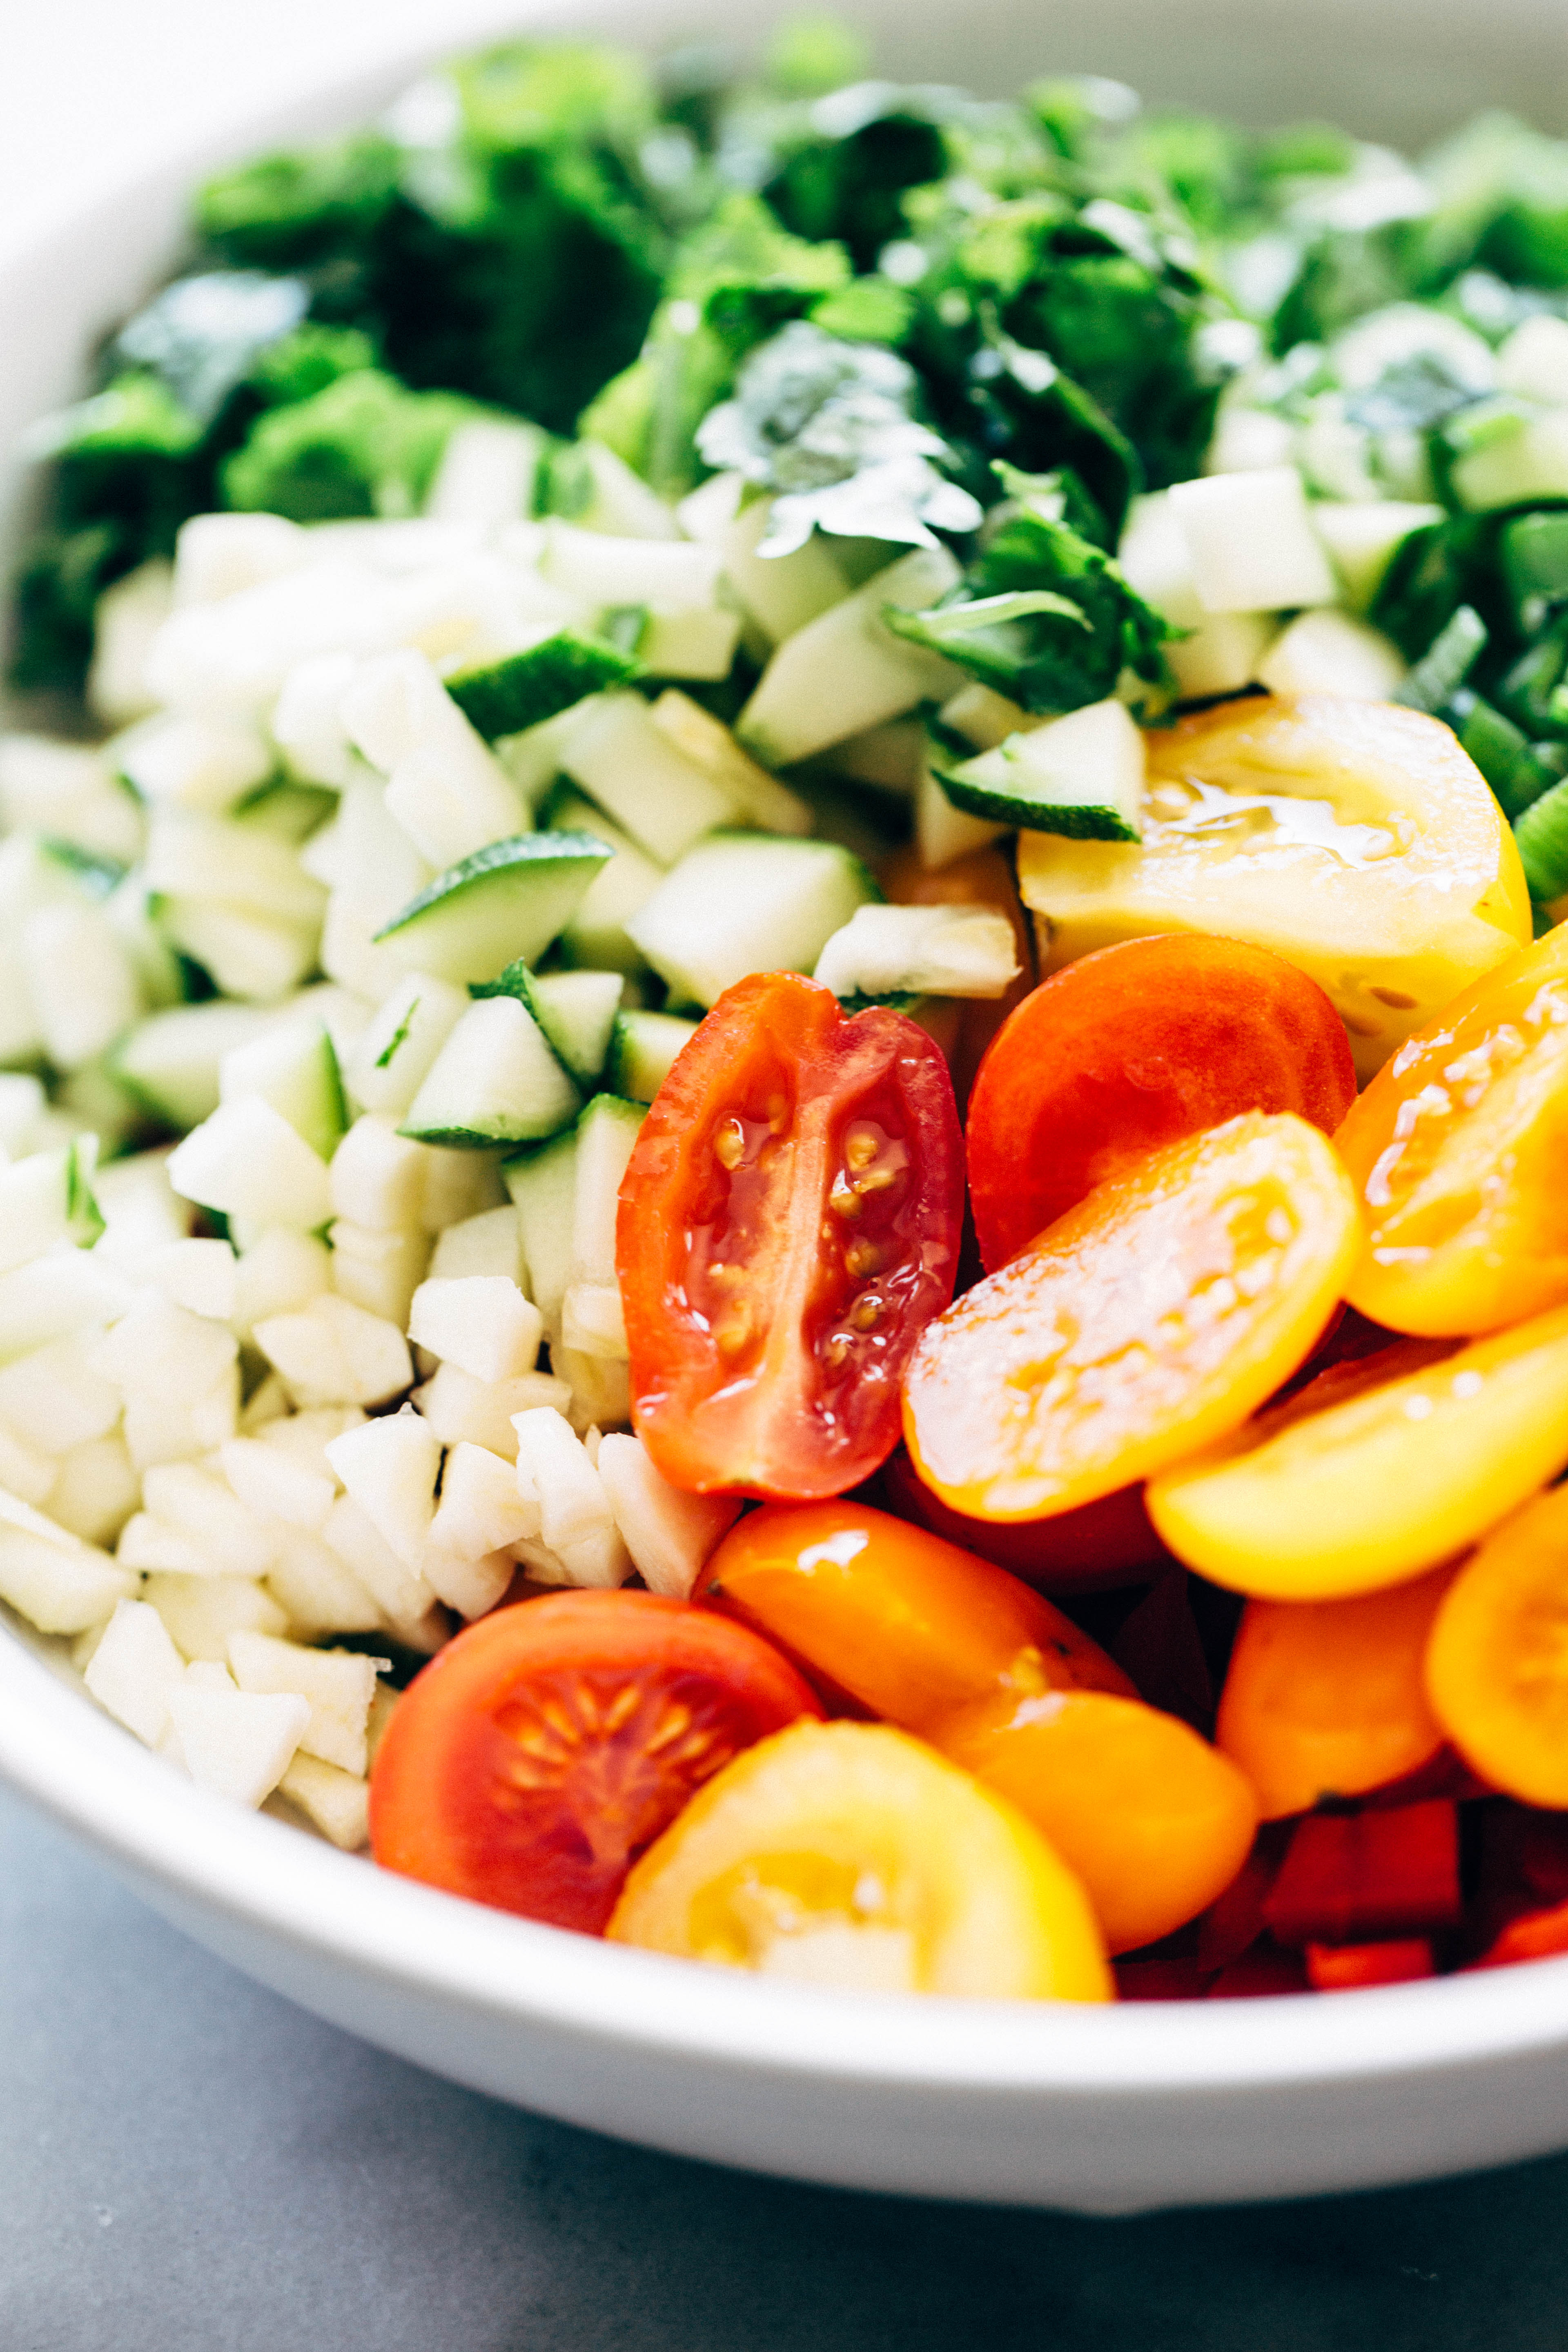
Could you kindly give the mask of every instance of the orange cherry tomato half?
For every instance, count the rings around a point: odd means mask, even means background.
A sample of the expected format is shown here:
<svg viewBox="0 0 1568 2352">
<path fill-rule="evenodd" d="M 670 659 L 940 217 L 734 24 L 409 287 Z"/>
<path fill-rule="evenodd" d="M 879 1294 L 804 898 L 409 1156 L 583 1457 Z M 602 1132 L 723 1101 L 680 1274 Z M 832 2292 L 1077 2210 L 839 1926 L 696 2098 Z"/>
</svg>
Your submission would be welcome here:
<svg viewBox="0 0 1568 2352">
<path fill-rule="evenodd" d="M 845 1017 L 830 991 L 794 973 L 754 974 L 724 993 L 677 1058 L 642 1127 L 621 1187 L 616 1263 L 626 1322 L 634 1423 L 662 1475 L 683 1488 L 804 1500 L 845 1492 L 877 1470 L 899 1438 L 899 1384 L 921 1330 L 952 1296 L 963 1210 L 962 1142 L 950 1076 L 940 1050 L 915 1023 L 884 1006 Z"/>
<path fill-rule="evenodd" d="M 990 1561 L 1047 1593 L 1066 1594 L 1106 1590 L 1150 1581 L 1171 1565 L 1173 1556 L 1164 1548 L 1149 1517 L 1141 1486 L 1131 1486 L 1050 1519 L 1010 1525 L 970 1517 L 950 1508 L 920 1478 L 902 1451 L 891 1456 L 882 1474 L 882 1496 L 895 1516 L 912 1522 L 963 1549 Z"/>
<path fill-rule="evenodd" d="M 1296 1115 L 1247 1113 L 1200 1137 L 1163 1147 L 1100 1185 L 1005 1265 L 967 1292 L 922 1334 L 905 1381 L 905 1440 L 920 1476 L 954 1510 L 1000 1521 L 1042 1519 L 1086 1504 L 1187 1457 L 1237 1428 L 1307 1358 L 1339 1298 L 1361 1239 L 1353 1193 L 1327 1138 Z"/>
<path fill-rule="evenodd" d="M 1098 1691 L 1026 1688 L 1027 1675 L 1016 1675 L 1008 1689 L 958 1711 L 929 1732 L 932 1744 L 1022 1811 L 1083 1883 L 1112 1954 L 1156 1941 L 1204 1911 L 1237 1876 L 1250 1852 L 1258 1821 L 1257 1802 L 1243 1774 L 1186 1724 L 1140 1702 Z"/>
<path fill-rule="evenodd" d="M 973 1208 L 983 1262 L 993 1272 L 1104 1180 L 1149 1151 L 1251 1111 L 1295 1113 L 1331 1134 L 1355 1100 L 1354 1071 L 1347 1031 L 1326 993 L 1306 974 L 1266 949 L 1199 933 L 1133 939 L 1091 952 L 1046 980 L 1011 1014 L 986 1055 L 971 1095 L 967 1133 Z"/>
<path fill-rule="evenodd" d="M 1345 1599 L 1321 1601 L 1250 1600 L 1243 1612 L 1218 1712 L 1216 1744 L 1248 1776 L 1266 1820 L 1307 1811 L 1325 1798 L 1359 1796 L 1412 1773 L 1437 1753 L 1445 1735 L 1426 1698 L 1422 1674 L 1428 1636 L 1455 1570 L 1446 1566 L 1413 1582 Z"/>
<path fill-rule="evenodd" d="M 371 1777 L 371 1829 L 374 1857 L 384 1866 L 472 1900 L 555 1925 L 597 1934 L 605 1927 L 631 1864 L 668 1826 L 697 1790 L 743 1749 L 801 1717 L 821 1717 L 818 1700 L 784 1658 L 744 1627 L 647 1592 L 584 1591 L 545 1597 L 500 1609 L 461 1632 L 415 1679 L 392 1717 Z"/>
<path fill-rule="evenodd" d="M 852 1502 L 836 1501 L 751 1513 L 731 1529 L 705 1569 L 697 1597 L 713 1601 L 775 1641 L 878 1716 L 914 1732 L 999 1687 L 1025 1653 L 1047 1686 L 1095 1688 L 1135 1697 L 1135 1688 L 1121 1669 L 1048 1601 L 1000 1569 L 886 1513 Z"/>
</svg>

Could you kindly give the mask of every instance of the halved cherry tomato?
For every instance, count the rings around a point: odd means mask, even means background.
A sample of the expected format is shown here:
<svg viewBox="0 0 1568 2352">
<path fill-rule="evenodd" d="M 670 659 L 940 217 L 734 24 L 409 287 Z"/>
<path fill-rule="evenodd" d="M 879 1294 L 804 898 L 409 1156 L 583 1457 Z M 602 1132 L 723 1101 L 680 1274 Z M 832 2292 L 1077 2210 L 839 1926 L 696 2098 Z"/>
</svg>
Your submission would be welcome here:
<svg viewBox="0 0 1568 2352">
<path fill-rule="evenodd" d="M 905 1435 L 919 1474 L 951 1507 L 976 1517 L 1016 1521 L 1059 1514 L 1135 1481 L 1231 1432 L 1305 1360 L 1337 1300 L 1360 1240 L 1353 1195 L 1328 1139 L 1293 1114 L 1247 1114 L 1198 1138 L 1164 1147 L 1099 1187 L 1012 1261 L 962 1297 L 920 1339 L 906 1380 Z"/>
<path fill-rule="evenodd" d="M 1470 1335 L 1504 1328 L 1568 1297 L 1568 927 L 1564 924 L 1451 1002 L 1384 1067 L 1349 1114 L 1336 1139 L 1363 1204 L 1367 1244 L 1349 1290 L 1353 1304 L 1381 1323 L 1413 1333 Z"/>
<path fill-rule="evenodd" d="M 1496 1528 L 1460 1570 L 1442 1603 L 1426 1654 L 1426 1690 L 1436 1715 L 1460 1753 L 1490 1784 L 1532 1805 L 1568 1808 L 1568 1486 L 1544 1494 Z"/>
<path fill-rule="evenodd" d="M 697 1592 L 758 1629 L 882 1717 L 918 1732 L 968 1702 L 994 1693 L 1024 1654 L 1035 1662 L 1046 1686 L 1097 1688 L 1135 1697 L 1129 1677 L 1091 1640 L 1043 1597 L 1000 1569 L 885 1513 L 846 1500 L 752 1512 L 734 1528 L 708 1562 Z"/>
<path fill-rule="evenodd" d="M 801 1499 L 841 1493 L 871 1475 L 898 1442 L 899 1382 L 921 1328 L 952 1296 L 963 1214 L 962 1143 L 948 1070 L 938 1048 L 911 1020 L 880 1006 L 847 1019 L 830 991 L 791 972 L 752 976 L 724 993 L 679 1055 L 643 1124 L 621 1188 L 616 1258 L 630 1355 L 634 1423 L 663 1475 L 683 1488 Z"/>
<path fill-rule="evenodd" d="M 802 1716 L 820 1717 L 819 1702 L 789 1664 L 747 1629 L 647 1592 L 580 1591 L 500 1609 L 458 1633 L 415 1679 L 395 1712 L 371 1777 L 372 1851 L 383 1865 L 486 1905 L 590 1933 L 604 1929 L 631 1862 L 665 1829 L 695 1790 L 742 1750 Z"/>
<path fill-rule="evenodd" d="M 1112 1989 L 1089 1900 L 1072 1873 L 1017 1811 L 915 1739 L 883 1725 L 798 1725 L 755 1748 L 712 1780 L 632 1872 L 608 1930 L 613 1940 L 816 1984 L 999 1999 L 1108 2000 Z"/>
<path fill-rule="evenodd" d="M 1148 736 L 1148 785 L 1140 840 L 1122 844 L 1023 833 L 1017 852 L 1021 898 L 1040 919 L 1042 967 L 1053 971 L 1115 940 L 1185 929 L 1247 940 L 1279 954 L 1321 983 L 1347 1025 L 1360 1074 L 1368 1077 L 1442 1005 L 1530 940 L 1530 906 L 1518 849 L 1495 796 L 1447 726 L 1414 709 L 1324 694 L 1224 703 Z"/>
<path fill-rule="evenodd" d="M 1258 1821 L 1257 1802 L 1242 1773 L 1187 1725 L 1142 1703 L 1097 1691 L 1051 1689 L 1026 1670 L 1014 1672 L 1009 1688 L 957 1711 L 931 1729 L 932 1744 L 1014 1803 L 1039 1830 L 1085 1885 L 1112 1955 L 1156 1941 L 1204 1911 L 1235 1878 L 1249 1853 Z"/>
<path fill-rule="evenodd" d="M 1345 1026 L 1318 983 L 1277 955 L 1237 940 L 1193 933 L 1130 940 L 1083 957 L 1048 978 L 1014 1011 L 987 1053 L 969 1101 L 967 1148 L 973 1208 L 983 1262 L 993 1272 L 1100 1182 L 1150 1150 L 1220 1124 L 1240 1112 L 1294 1112 L 1331 1135 L 1356 1097 L 1354 1070 Z"/>
<path fill-rule="evenodd" d="M 1568 1307 L 1483 1339 L 1402 1377 L 1361 1389 L 1352 1377 L 1376 1370 L 1380 1358 L 1332 1370 L 1284 1405 L 1150 1481 L 1148 1501 L 1153 1523 L 1177 1556 L 1215 1581 L 1256 1597 L 1294 1601 L 1331 1600 L 1396 1585 L 1456 1556 L 1568 1465 Z M 1310 1409 L 1338 1381 L 1344 1402 Z"/>
<path fill-rule="evenodd" d="M 1012 1525 L 967 1517 L 949 1507 L 920 1478 L 901 1449 L 890 1457 L 882 1473 L 883 1494 L 893 1513 L 998 1566 L 1047 1593 L 1065 1594 L 1115 1588 L 1151 1580 L 1170 1565 L 1171 1558 L 1149 1520 L 1141 1486 L 1129 1486 L 1052 1519 Z"/>
<path fill-rule="evenodd" d="M 1230 1662 L 1216 1722 L 1216 1744 L 1247 1775 L 1267 1820 L 1305 1811 L 1325 1798 L 1358 1796 L 1410 1773 L 1437 1753 L 1445 1735 L 1426 1699 L 1423 1674 L 1427 1637 L 1454 1571 L 1447 1567 L 1415 1581 L 1359 1597 L 1320 1602 L 1251 1601 L 1245 1609 Z"/>
<path fill-rule="evenodd" d="M 974 850 L 935 871 L 923 866 L 913 845 L 899 851 L 879 869 L 887 899 L 895 904 L 990 907 L 1006 915 L 1014 929 L 1020 974 L 999 999 L 952 1000 L 958 1015 L 956 1034 L 949 1057 L 958 1102 L 966 1103 L 984 1054 L 1002 1024 L 1035 985 L 1035 947 L 1032 929 L 1022 910 L 1011 862 L 994 847 Z"/>
</svg>

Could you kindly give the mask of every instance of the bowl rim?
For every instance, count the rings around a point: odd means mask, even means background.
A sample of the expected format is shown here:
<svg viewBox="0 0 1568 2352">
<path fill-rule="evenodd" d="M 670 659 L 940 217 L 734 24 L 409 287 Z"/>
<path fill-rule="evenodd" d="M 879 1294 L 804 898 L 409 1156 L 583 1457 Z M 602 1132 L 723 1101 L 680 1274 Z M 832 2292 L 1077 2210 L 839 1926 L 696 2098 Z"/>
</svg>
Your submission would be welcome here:
<svg viewBox="0 0 1568 2352">
<path fill-rule="evenodd" d="M 634 2051 L 770 2074 L 915 2090 L 948 2087 L 1020 2102 L 1045 2095 L 1094 2099 L 1394 2083 L 1407 2075 L 1460 2073 L 1480 2063 L 1568 2049 L 1568 1958 L 1343 1994 L 1098 2004 L 971 2000 L 936 1996 L 840 1992 L 643 1953 L 486 1908 L 380 1869 L 279 1820 L 239 1810 L 190 1783 L 97 1708 L 8 1624 L 0 1633 L 0 1776 L 116 1861 L 169 1892 L 369 1976 L 515 2025 L 542 2027 Z"/>
<path fill-rule="evenodd" d="M 967 2092 L 1012 2105 L 1049 2098 L 1130 2103 L 1310 2085 L 1321 2091 L 1464 2074 L 1479 2064 L 1568 2052 L 1568 1959 L 1338 1994 L 1089 2005 L 836 1991 L 643 1953 L 494 1911 L 384 1871 L 279 1820 L 245 1811 L 195 1787 L 98 1709 L 58 1656 L 0 1605 L 0 1777 L 137 1879 L 370 1979 L 521 2028 L 549 2028 L 580 2041 L 761 2076 L 889 2090 Z M 0 249 L 0 318 L 54 253 L 141 209 L 163 217 L 201 169 L 249 143 L 339 123 L 455 46 L 451 31 L 398 42 L 365 64 L 182 140 L 109 192 L 61 204 L 24 243 Z M 464 10 L 460 38 L 552 24 L 561 9 L 487 0 Z M 598 7 L 581 12 L 585 32 L 600 20 Z"/>
</svg>

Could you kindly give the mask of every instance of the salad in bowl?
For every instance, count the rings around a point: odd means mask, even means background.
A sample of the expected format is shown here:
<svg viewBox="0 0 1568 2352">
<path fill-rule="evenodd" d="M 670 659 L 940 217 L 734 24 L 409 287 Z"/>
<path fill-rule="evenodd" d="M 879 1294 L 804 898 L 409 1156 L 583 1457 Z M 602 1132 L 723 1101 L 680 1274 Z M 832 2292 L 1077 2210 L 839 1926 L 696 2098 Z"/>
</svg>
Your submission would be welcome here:
<svg viewBox="0 0 1568 2352">
<path fill-rule="evenodd" d="M 196 194 L 185 265 L 106 342 L 96 390 L 36 427 L 40 520 L 17 572 L 12 673 L 26 721 L 0 740 L 0 1600 L 68 1656 L 107 1713 L 199 1785 L 478 1905 L 666 1955 L 837 1989 L 1083 2003 L 1331 1993 L 1568 1952 L 1568 147 L 1490 116 L 1415 163 L 1319 124 L 1263 136 L 1142 109 L 1120 83 L 1044 78 L 1005 102 L 862 79 L 848 35 L 815 24 L 781 35 L 761 74 L 567 43 L 515 43 L 430 74 L 358 134 L 226 170 Z"/>
</svg>

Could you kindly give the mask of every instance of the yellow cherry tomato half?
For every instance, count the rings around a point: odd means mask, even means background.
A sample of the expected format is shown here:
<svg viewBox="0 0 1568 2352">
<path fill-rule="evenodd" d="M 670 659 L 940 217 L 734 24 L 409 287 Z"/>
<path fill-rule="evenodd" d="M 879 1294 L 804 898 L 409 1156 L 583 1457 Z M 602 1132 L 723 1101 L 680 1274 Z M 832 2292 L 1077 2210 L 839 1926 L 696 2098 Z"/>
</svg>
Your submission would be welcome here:
<svg viewBox="0 0 1568 2352">
<path fill-rule="evenodd" d="M 836 1722 L 766 1739 L 718 1774 L 634 1867 L 607 1931 L 610 1938 L 661 1952 L 814 1983 L 867 1990 L 927 1991 L 975 1998 L 1104 2000 L 1112 1995 L 1100 1933 L 1085 1890 L 1040 1834 L 1014 1807 L 916 1739 L 886 1726 Z"/>
<path fill-rule="evenodd" d="M 932 1744 L 1010 1801 L 1037 1826 L 1085 1885 L 1111 1953 L 1131 1950 L 1166 1936 L 1206 1908 L 1237 1876 L 1251 1847 L 1258 1816 L 1256 1799 L 1242 1772 L 1185 1724 L 1138 1701 L 1098 1692 L 1047 1689 L 1041 1681 L 1033 1691 L 1016 1687 L 964 1708 L 933 1728 Z"/>
<path fill-rule="evenodd" d="M 1320 1602 L 1250 1601 L 1244 1611 L 1230 1660 L 1216 1723 L 1216 1744 L 1248 1778 L 1265 1820 L 1310 1811 L 1322 1798 L 1359 1796 L 1414 1771 L 1439 1749 L 1444 1733 L 1426 1697 L 1424 1665 L 1427 1637 L 1454 1571 L 1446 1567 L 1409 1583 L 1352 1598 Z"/>
<path fill-rule="evenodd" d="M 1148 736 L 1148 774 L 1141 839 L 1124 845 L 1025 833 L 1017 849 L 1021 898 L 1038 919 L 1042 971 L 1054 971 L 1089 951 L 1126 939 L 1171 931 L 1214 932 L 1268 948 L 1317 980 L 1344 1020 L 1363 1079 L 1446 1002 L 1531 939 L 1531 910 L 1517 847 L 1494 795 L 1447 727 L 1415 710 L 1326 695 L 1230 702 Z"/>
<path fill-rule="evenodd" d="M 1353 1194 L 1330 1141 L 1295 1114 L 1248 1114 L 1152 1153 L 1098 1187 L 1016 1256 L 964 1295 L 924 1330 L 906 1377 L 904 1416 L 909 1451 L 922 1479 L 952 1507 L 975 1517 L 1017 1521 L 1053 1516 L 1126 1486 L 1207 1446 L 1242 1423 L 1308 1355 L 1339 1298 L 1361 1240 Z"/>
<path fill-rule="evenodd" d="M 1426 1656 L 1426 1689 L 1433 1709 L 1455 1747 L 1482 1779 L 1529 1805 L 1568 1809 L 1568 1488 L 1558 1487 L 1528 1505 L 1491 1534 L 1455 1579 L 1438 1612 Z"/>
<path fill-rule="evenodd" d="M 1568 1307 L 1458 1350 L 1441 1361 L 1299 1419 L 1285 1406 L 1278 1418 L 1267 1414 L 1226 1444 L 1152 1480 L 1146 1499 L 1155 1528 L 1177 1556 L 1217 1583 L 1262 1599 L 1325 1600 L 1395 1586 L 1458 1554 L 1568 1465 Z"/>
<path fill-rule="evenodd" d="M 1368 1238 L 1349 1292 L 1352 1304 L 1378 1323 L 1410 1333 L 1467 1336 L 1504 1328 L 1568 1297 L 1568 928 L 1563 925 L 1479 982 L 1402 1046 L 1352 1108 L 1335 1138 L 1362 1202 Z"/>
</svg>

